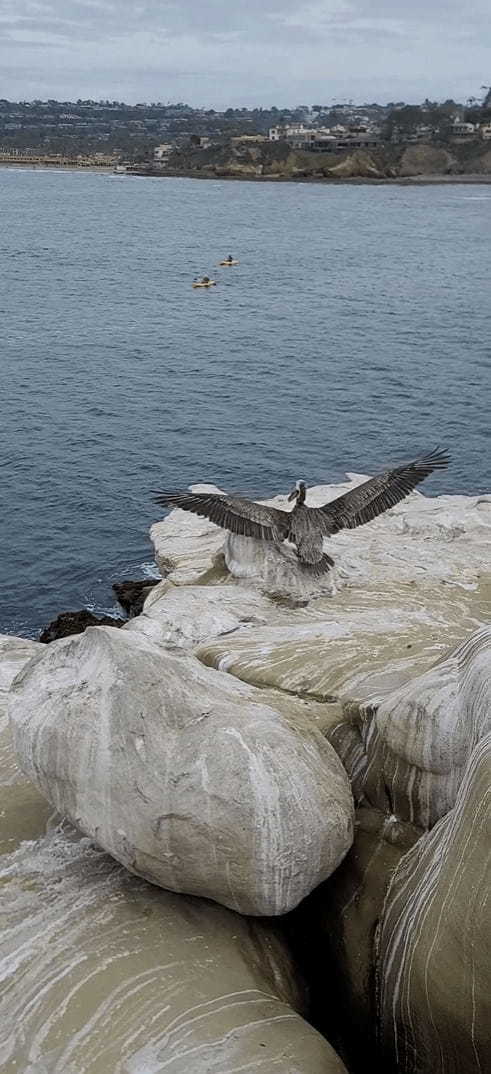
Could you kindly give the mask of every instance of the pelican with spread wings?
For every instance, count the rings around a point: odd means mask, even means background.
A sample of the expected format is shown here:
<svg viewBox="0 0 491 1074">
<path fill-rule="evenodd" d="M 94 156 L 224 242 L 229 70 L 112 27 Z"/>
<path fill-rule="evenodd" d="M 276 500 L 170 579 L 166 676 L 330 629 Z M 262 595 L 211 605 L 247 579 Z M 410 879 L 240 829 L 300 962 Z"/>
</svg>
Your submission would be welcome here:
<svg viewBox="0 0 491 1074">
<path fill-rule="evenodd" d="M 369 522 L 404 499 L 416 486 L 435 470 L 447 468 L 449 461 L 448 454 L 444 450 L 437 449 L 408 463 L 384 472 L 371 478 L 337 498 L 319 507 L 310 507 L 305 504 L 306 486 L 305 481 L 299 481 L 287 500 L 296 501 L 292 510 L 288 511 L 264 505 L 236 495 L 171 491 L 155 491 L 154 501 L 161 506 L 179 508 L 205 517 L 233 534 L 276 543 L 287 541 L 294 543 L 300 566 L 315 576 L 325 573 L 334 565 L 334 560 L 323 551 L 323 538 L 327 538 L 344 528 L 354 528 Z"/>
</svg>

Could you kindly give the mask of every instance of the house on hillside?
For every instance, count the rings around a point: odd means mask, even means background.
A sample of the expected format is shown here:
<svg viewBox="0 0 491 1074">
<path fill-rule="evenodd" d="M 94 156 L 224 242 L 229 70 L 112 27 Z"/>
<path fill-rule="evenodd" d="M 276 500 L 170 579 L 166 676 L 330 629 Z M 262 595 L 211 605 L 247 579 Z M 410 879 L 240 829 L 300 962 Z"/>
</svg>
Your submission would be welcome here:
<svg viewBox="0 0 491 1074">
<path fill-rule="evenodd" d="M 172 152 L 174 148 L 172 144 L 166 143 L 162 143 L 154 148 L 153 155 L 154 162 L 160 165 L 164 165 L 168 161 L 169 157 Z"/>
<path fill-rule="evenodd" d="M 462 138 L 469 138 L 476 137 L 478 131 L 478 127 L 476 124 L 455 119 L 451 128 L 451 136 L 461 139 Z"/>
</svg>

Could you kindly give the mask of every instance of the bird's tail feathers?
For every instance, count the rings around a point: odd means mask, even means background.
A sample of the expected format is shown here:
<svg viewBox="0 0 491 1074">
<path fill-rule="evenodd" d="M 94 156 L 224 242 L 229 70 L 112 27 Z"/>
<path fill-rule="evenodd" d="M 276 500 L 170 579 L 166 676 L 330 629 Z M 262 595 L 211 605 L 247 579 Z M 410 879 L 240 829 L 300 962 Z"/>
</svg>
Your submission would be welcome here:
<svg viewBox="0 0 491 1074">
<path fill-rule="evenodd" d="M 302 570 L 311 577 L 320 577 L 328 572 L 334 566 L 335 562 L 328 554 L 324 553 L 319 561 L 315 563 L 307 563 L 303 561 L 299 561 Z"/>
</svg>

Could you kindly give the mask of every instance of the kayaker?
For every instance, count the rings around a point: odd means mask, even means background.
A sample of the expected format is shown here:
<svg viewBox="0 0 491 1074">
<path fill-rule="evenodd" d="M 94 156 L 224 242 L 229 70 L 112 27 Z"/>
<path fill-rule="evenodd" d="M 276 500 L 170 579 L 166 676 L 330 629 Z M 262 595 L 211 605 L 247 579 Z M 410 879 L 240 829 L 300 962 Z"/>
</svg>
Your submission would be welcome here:
<svg viewBox="0 0 491 1074">
<path fill-rule="evenodd" d="M 233 255 L 228 255 L 227 261 L 230 262 L 231 262 L 235 259 L 231 256 Z"/>
<path fill-rule="evenodd" d="M 209 278 L 208 276 L 204 276 L 201 282 L 203 283 L 207 283 L 209 282 Z"/>
</svg>

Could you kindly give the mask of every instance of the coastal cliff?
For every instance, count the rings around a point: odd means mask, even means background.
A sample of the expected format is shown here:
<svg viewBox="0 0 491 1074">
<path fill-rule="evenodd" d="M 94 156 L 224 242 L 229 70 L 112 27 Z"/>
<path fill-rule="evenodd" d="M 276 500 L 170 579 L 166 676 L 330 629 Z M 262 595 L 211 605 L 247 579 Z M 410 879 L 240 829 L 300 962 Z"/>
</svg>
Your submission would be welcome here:
<svg viewBox="0 0 491 1074">
<path fill-rule="evenodd" d="M 209 522 L 176 510 L 151 528 L 156 560 L 165 578 L 148 593 L 142 612 L 119 629 L 102 625 L 46 646 L 10 638 L 3 641 L 4 671 L 12 733 L 23 774 L 15 777 L 39 805 L 38 836 L 45 820 L 41 805 L 46 797 L 66 820 L 33 846 L 23 844 L 8 855 L 9 891 L 42 928 L 57 875 L 57 914 L 49 919 L 54 945 L 26 945 L 36 997 L 24 1014 L 56 1028 L 56 1062 L 50 1032 L 41 1035 L 37 1048 L 54 1073 L 70 1071 L 71 1049 L 84 1039 L 98 1057 L 82 1074 L 103 1074 L 103 1027 L 115 1018 L 124 1029 L 116 1071 L 124 1072 L 151 1055 L 155 1073 L 229 1069 L 246 1061 L 268 1074 L 277 1064 L 288 1074 L 365 1071 L 369 1059 L 385 1074 L 479 1074 L 491 1061 L 486 1025 L 489 961 L 485 908 L 491 701 L 489 604 L 491 577 L 482 568 L 491 561 L 491 496 L 426 496 L 416 493 L 366 527 L 338 533 L 328 544 L 336 564 L 323 588 L 306 590 L 296 576 L 293 556 L 225 533 Z M 100 947 L 127 968 L 116 991 L 104 970 L 101 1008 L 94 993 L 71 1046 L 69 1006 L 53 1013 L 56 996 L 41 987 L 46 976 L 55 977 L 64 948 L 57 921 L 66 914 L 73 928 L 78 905 L 77 952 L 89 957 L 89 974 L 76 970 L 86 994 Z M 13 965 L 10 1019 L 20 1025 L 26 1001 L 22 974 Z M 325 502 L 363 480 L 350 474 L 345 484 L 308 490 L 311 504 Z M 138 1031 L 124 1023 L 132 1006 L 147 1005 Z M 25 1044 L 15 1037 L 9 1043 L 12 1064 L 26 1061 Z M 9 771 L 16 769 L 6 740 Z M 322 1035 L 303 1020 L 307 1013 Z"/>
<path fill-rule="evenodd" d="M 460 144 L 454 141 L 443 144 L 384 145 L 367 149 L 358 148 L 326 153 L 315 153 L 292 149 L 285 143 L 253 143 L 236 141 L 204 149 L 183 148 L 171 154 L 165 169 L 160 172 L 150 165 L 146 169 L 153 174 L 183 175 L 201 178 L 230 178 L 284 180 L 335 180 L 358 179 L 410 181 L 418 177 L 458 177 L 471 176 L 484 178 L 491 175 L 491 151 L 489 143 L 477 140 Z"/>
</svg>

